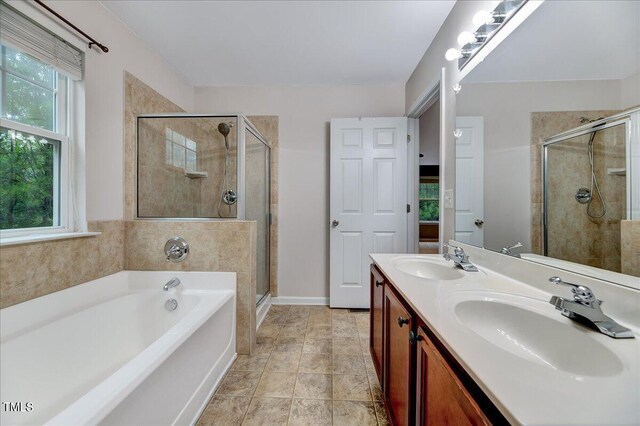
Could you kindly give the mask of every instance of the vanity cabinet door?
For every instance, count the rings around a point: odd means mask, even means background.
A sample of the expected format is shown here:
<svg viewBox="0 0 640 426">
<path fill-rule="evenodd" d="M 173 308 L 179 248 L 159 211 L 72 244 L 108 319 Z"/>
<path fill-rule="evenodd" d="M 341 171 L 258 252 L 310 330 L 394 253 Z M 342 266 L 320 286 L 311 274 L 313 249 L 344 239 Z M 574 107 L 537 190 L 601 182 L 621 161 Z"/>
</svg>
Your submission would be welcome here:
<svg viewBox="0 0 640 426">
<path fill-rule="evenodd" d="M 416 372 L 416 424 L 422 426 L 431 425 L 435 426 L 446 425 L 489 425 L 489 422 L 478 405 L 459 380 L 455 373 L 451 369 L 436 347 L 424 332 L 420 328 L 418 332 Z"/>
<path fill-rule="evenodd" d="M 414 375 L 413 369 L 414 346 L 410 341 L 410 335 L 414 327 L 415 321 L 396 294 L 391 290 L 390 286 L 386 286 L 384 293 L 384 380 L 384 393 L 390 418 L 395 426 L 411 425 L 413 416 L 412 401 L 412 384 Z"/>
<path fill-rule="evenodd" d="M 371 287 L 370 320 L 370 351 L 374 365 L 381 387 L 384 388 L 382 371 L 383 353 L 383 310 L 385 282 L 384 275 L 380 272 L 376 266 L 371 264 Z"/>
</svg>

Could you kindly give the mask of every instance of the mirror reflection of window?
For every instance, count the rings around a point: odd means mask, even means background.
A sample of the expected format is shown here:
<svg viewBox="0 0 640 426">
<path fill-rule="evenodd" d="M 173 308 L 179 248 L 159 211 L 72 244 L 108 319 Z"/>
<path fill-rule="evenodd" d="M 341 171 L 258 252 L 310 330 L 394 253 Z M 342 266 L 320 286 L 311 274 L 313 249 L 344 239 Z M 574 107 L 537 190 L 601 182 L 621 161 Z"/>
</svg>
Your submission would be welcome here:
<svg viewBox="0 0 640 426">
<path fill-rule="evenodd" d="M 419 198 L 419 218 L 420 222 L 439 222 L 439 184 L 437 179 L 429 178 L 422 178 L 420 183 Z"/>
</svg>

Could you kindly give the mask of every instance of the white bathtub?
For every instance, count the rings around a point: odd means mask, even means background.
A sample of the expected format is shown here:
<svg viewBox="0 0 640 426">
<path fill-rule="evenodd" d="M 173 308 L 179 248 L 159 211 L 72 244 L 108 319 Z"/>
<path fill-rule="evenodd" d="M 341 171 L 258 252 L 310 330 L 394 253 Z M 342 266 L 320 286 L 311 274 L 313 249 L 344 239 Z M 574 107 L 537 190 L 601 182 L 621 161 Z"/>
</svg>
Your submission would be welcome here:
<svg viewBox="0 0 640 426">
<path fill-rule="evenodd" d="M 221 379 L 235 358 L 236 273 L 123 271 L 106 277 L 0 310 L 0 374 L 1 424 L 47 424 L 70 425 L 93 424 L 126 425 L 161 425 L 194 423 Z M 166 292 L 161 287 L 173 277 L 179 277 L 181 285 Z M 170 298 L 175 298 L 179 304 L 176 310 L 168 312 L 163 305 Z M 12 408 L 23 411 L 9 411 L 4 402 L 13 402 Z"/>
</svg>

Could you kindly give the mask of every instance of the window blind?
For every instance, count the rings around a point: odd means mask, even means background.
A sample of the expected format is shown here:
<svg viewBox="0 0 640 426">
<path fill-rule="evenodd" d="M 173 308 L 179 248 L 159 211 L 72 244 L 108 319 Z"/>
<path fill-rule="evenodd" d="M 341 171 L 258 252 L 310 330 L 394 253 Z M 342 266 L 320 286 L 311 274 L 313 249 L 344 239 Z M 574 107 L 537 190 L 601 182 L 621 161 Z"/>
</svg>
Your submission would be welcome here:
<svg viewBox="0 0 640 426">
<path fill-rule="evenodd" d="M 50 65 L 60 72 L 75 80 L 83 79 L 83 53 L 53 33 L 16 10 L 3 1 L 0 1 L 0 41 L 7 45 L 20 50 Z"/>
</svg>

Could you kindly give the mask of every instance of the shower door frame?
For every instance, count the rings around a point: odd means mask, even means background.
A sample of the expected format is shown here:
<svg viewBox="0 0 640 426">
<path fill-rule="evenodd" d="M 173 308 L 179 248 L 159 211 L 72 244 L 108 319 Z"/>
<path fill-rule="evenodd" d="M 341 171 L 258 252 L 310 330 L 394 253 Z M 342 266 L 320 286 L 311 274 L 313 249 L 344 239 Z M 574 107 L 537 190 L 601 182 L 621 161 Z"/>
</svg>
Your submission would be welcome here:
<svg viewBox="0 0 640 426">
<path fill-rule="evenodd" d="M 624 124 L 625 128 L 625 158 L 627 178 L 626 193 L 626 220 L 640 220 L 640 185 L 633 185 L 633 182 L 640 182 L 640 106 L 569 130 L 545 139 L 542 148 L 542 166 L 543 188 L 542 204 L 543 234 L 543 255 L 548 257 L 548 215 L 547 211 L 548 201 L 548 169 L 547 165 L 548 155 L 548 148 L 553 145 L 570 139 Z"/>
<path fill-rule="evenodd" d="M 238 126 L 240 129 L 240 119 L 244 125 L 242 128 L 247 130 L 253 134 L 266 148 L 265 170 L 267 174 L 266 187 L 267 192 L 266 197 L 266 242 L 265 261 L 267 286 L 267 290 L 261 298 L 256 300 L 256 306 L 270 294 L 271 286 L 271 227 L 272 223 L 271 200 L 271 172 L 271 146 L 268 142 L 245 115 L 239 113 L 238 118 Z M 246 203 L 245 198 L 246 190 L 246 175 L 245 171 L 246 165 L 246 132 L 239 132 L 238 141 L 238 192 L 243 195 L 238 199 L 238 220 L 246 220 Z"/>
</svg>

